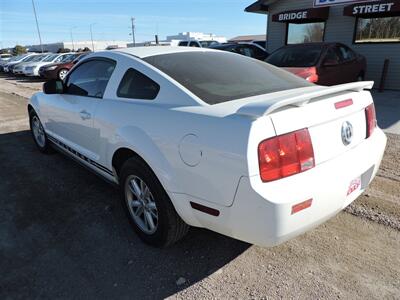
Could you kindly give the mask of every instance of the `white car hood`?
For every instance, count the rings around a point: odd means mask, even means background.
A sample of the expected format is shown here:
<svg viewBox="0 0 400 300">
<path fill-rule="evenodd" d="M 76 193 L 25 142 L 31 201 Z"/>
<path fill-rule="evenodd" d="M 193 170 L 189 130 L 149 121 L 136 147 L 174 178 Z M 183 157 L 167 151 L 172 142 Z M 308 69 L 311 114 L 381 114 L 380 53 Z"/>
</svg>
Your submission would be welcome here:
<svg viewBox="0 0 400 300">
<path fill-rule="evenodd" d="M 24 66 L 26 67 L 40 67 L 48 64 L 52 64 L 52 62 L 37 62 L 33 63 L 29 63 Z"/>
</svg>

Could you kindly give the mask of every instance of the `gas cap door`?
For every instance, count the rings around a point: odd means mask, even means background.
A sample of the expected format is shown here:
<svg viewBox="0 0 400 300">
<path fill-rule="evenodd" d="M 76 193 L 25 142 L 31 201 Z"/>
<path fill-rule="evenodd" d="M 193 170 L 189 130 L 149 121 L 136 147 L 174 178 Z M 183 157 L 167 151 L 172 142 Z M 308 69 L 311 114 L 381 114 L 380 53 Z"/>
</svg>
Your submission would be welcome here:
<svg viewBox="0 0 400 300">
<path fill-rule="evenodd" d="M 199 143 L 199 139 L 197 135 L 193 134 L 188 134 L 184 136 L 180 142 L 179 147 L 179 153 L 182 160 L 185 164 L 191 167 L 195 167 L 196 166 L 200 163 L 202 156 L 202 151 Z"/>
</svg>

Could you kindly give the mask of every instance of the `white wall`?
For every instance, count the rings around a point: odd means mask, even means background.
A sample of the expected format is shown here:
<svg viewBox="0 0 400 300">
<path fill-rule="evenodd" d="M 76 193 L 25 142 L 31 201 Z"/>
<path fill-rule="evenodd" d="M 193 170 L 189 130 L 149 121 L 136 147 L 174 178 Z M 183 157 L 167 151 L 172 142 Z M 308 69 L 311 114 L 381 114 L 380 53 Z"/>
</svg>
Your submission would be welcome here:
<svg viewBox="0 0 400 300">
<path fill-rule="evenodd" d="M 375 81 L 375 87 L 379 86 L 383 63 L 386 58 L 390 59 L 390 65 L 385 87 L 388 89 L 393 89 L 400 90 L 400 43 L 386 44 L 353 44 L 353 37 L 357 19 L 353 17 L 343 16 L 343 11 L 344 5 L 339 5 L 330 7 L 329 19 L 327 20 L 325 32 L 325 42 L 340 42 L 346 44 L 359 53 L 365 56 L 368 64 L 367 69 L 366 80 L 371 80 Z M 272 15 L 285 11 L 294 10 L 313 7 L 313 0 L 279 0 L 269 6 L 269 11 L 268 26 L 267 30 L 268 34 L 267 50 L 271 52 L 285 45 L 286 37 L 286 23 L 272 22 Z"/>
</svg>

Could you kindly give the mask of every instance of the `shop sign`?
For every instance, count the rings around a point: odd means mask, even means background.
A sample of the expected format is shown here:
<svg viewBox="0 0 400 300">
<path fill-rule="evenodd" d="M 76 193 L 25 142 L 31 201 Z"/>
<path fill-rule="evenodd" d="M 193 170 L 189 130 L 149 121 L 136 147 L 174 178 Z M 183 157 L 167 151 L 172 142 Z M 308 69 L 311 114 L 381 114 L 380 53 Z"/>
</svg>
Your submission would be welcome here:
<svg viewBox="0 0 400 300">
<path fill-rule="evenodd" d="M 369 1 L 367 0 L 314 0 L 314 7 L 332 6 L 337 5 L 352 3 L 367 2 L 376 1 L 374 0 Z"/>
<path fill-rule="evenodd" d="M 328 18 L 329 14 L 329 8 L 312 8 L 310 9 L 296 10 L 281 12 L 272 16 L 272 20 L 275 22 L 295 22 L 293 23 L 300 22 L 310 20 L 325 20 Z"/>
<path fill-rule="evenodd" d="M 384 2 L 381 1 L 377 2 L 362 3 L 356 4 L 345 7 L 343 15 L 348 16 L 352 16 L 373 15 L 377 15 L 381 14 L 385 15 L 400 12 L 400 2 L 392 1 L 388 1 Z"/>
</svg>

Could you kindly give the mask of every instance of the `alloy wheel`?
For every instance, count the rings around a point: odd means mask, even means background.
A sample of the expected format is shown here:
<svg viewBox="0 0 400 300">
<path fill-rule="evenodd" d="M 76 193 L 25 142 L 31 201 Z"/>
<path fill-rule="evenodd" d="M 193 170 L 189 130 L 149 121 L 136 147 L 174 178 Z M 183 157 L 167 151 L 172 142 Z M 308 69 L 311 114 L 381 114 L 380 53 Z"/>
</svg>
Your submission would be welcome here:
<svg viewBox="0 0 400 300">
<path fill-rule="evenodd" d="M 67 70 L 63 69 L 64 70 L 60 70 L 59 75 L 59 79 L 63 80 L 67 74 L 69 72 Z"/>
<path fill-rule="evenodd" d="M 130 175 L 127 179 L 125 183 L 125 199 L 130 215 L 139 228 L 145 233 L 150 235 L 154 233 L 157 229 L 158 223 L 158 212 L 155 200 L 149 188 L 143 180 L 139 177 L 135 175 Z"/>
<path fill-rule="evenodd" d="M 36 116 L 35 115 L 32 119 L 32 129 L 35 140 L 39 146 L 43 148 L 44 147 L 46 142 L 45 137 L 45 135 L 43 127 L 38 117 Z"/>
</svg>

